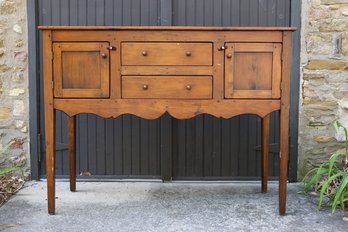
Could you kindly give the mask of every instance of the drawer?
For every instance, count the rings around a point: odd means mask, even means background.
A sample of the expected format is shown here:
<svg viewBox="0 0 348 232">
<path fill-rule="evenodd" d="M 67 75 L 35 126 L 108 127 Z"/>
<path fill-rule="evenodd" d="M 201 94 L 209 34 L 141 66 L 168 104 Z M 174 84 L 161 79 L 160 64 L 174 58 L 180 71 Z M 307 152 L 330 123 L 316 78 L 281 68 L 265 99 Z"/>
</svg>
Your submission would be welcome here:
<svg viewBox="0 0 348 232">
<path fill-rule="evenodd" d="M 121 50 L 122 57 L 121 59 L 122 65 L 192 65 L 212 65 L 212 43 L 177 43 L 171 42 L 169 43 L 165 42 L 153 43 L 127 42 L 122 44 L 122 52 Z"/>
<path fill-rule="evenodd" d="M 212 76 L 122 76 L 122 98 L 145 98 L 152 99 L 150 98 L 173 99 L 212 99 Z"/>
</svg>

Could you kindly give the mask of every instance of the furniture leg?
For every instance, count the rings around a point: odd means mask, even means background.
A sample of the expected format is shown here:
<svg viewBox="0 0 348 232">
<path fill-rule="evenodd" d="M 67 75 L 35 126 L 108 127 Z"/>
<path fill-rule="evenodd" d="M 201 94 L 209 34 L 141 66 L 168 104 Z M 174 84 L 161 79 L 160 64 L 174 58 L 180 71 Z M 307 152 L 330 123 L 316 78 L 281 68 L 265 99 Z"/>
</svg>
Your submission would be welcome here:
<svg viewBox="0 0 348 232">
<path fill-rule="evenodd" d="M 261 124 L 262 130 L 262 162 L 261 160 L 262 166 L 262 192 L 265 193 L 267 192 L 268 171 L 268 165 L 269 147 L 269 143 L 270 117 L 270 113 L 263 118 L 262 119 L 262 126 Z"/>
<path fill-rule="evenodd" d="M 71 116 L 73 117 L 68 117 L 68 148 L 69 164 L 70 184 L 70 190 L 71 192 L 75 192 L 76 190 L 76 125 L 76 116 Z"/>
<path fill-rule="evenodd" d="M 286 199 L 287 185 L 288 163 L 288 159 L 289 137 L 289 107 L 283 107 L 282 105 L 280 113 L 280 141 L 279 164 L 279 211 L 280 215 L 285 215 L 286 207 Z"/>
<path fill-rule="evenodd" d="M 47 187 L 47 191 L 48 209 L 48 213 L 51 214 L 55 214 L 55 110 L 51 107 L 45 109 L 45 117 L 46 139 L 46 165 Z"/>
<path fill-rule="evenodd" d="M 288 163 L 289 141 L 289 121 L 290 99 L 290 80 L 291 58 L 291 51 L 292 37 L 291 32 L 283 32 L 283 56 L 282 69 L 281 96 L 280 119 L 280 136 L 279 169 L 279 215 L 285 215 L 286 209 L 286 199 L 287 185 Z"/>
</svg>

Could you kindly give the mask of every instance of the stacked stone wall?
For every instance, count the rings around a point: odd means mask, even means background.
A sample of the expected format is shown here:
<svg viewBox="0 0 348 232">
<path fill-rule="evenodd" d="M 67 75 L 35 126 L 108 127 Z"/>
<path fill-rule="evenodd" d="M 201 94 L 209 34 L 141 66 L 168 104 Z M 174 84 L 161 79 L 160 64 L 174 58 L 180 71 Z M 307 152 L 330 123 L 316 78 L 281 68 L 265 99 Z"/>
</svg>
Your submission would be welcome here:
<svg viewBox="0 0 348 232">
<path fill-rule="evenodd" d="M 6 157 L 12 160 L 17 165 L 22 165 L 24 170 L 28 173 L 29 149 L 29 144 L 28 127 L 29 123 L 28 102 L 28 95 L 27 50 L 27 9 L 25 0 L 0 0 L 0 148 L 11 141 L 14 141 Z"/>
<path fill-rule="evenodd" d="M 348 0 L 302 0 L 302 23 L 301 68 L 302 78 L 301 76 L 299 119 L 299 178 L 311 167 L 329 158 L 332 153 L 342 147 L 343 136 L 340 132 L 337 136 L 332 124 L 339 119 L 344 125 L 348 126 Z"/>
</svg>

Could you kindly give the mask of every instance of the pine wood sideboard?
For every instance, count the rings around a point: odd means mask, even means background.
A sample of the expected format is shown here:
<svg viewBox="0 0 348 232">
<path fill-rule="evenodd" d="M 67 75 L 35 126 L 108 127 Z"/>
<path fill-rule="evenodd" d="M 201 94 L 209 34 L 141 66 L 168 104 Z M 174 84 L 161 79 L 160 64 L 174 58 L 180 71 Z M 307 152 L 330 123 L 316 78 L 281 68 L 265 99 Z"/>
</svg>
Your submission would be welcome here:
<svg viewBox="0 0 348 232">
<path fill-rule="evenodd" d="M 262 192 L 267 192 L 270 113 L 274 111 L 280 111 L 279 191 L 279 213 L 284 216 L 286 209 L 286 198 L 288 163 L 288 148 L 291 52 L 292 32 L 296 28 L 186 27 L 92 27 L 64 26 L 41 26 L 43 39 L 45 130 L 46 128 L 46 165 L 49 214 L 55 214 L 55 111 L 60 110 L 68 114 L 68 147 L 70 178 L 70 190 L 75 191 L 76 181 L 75 156 L 75 115 L 82 113 L 91 113 L 107 118 L 127 114 L 131 114 L 147 119 L 155 119 L 167 112 L 176 119 L 188 119 L 200 114 L 210 114 L 217 117 L 228 118 L 243 114 L 255 114 L 262 118 Z"/>
</svg>

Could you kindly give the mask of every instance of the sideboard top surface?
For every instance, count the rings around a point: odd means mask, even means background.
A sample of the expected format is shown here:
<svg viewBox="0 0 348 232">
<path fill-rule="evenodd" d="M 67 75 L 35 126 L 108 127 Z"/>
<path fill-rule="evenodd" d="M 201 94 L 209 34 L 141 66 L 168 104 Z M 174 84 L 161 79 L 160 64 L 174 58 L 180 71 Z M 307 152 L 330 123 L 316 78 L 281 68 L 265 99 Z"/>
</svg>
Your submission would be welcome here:
<svg viewBox="0 0 348 232">
<path fill-rule="evenodd" d="M 168 30 L 193 31 L 294 31 L 298 28 L 292 27 L 209 27 L 187 26 L 39 26 L 38 28 L 41 30 Z"/>
</svg>

